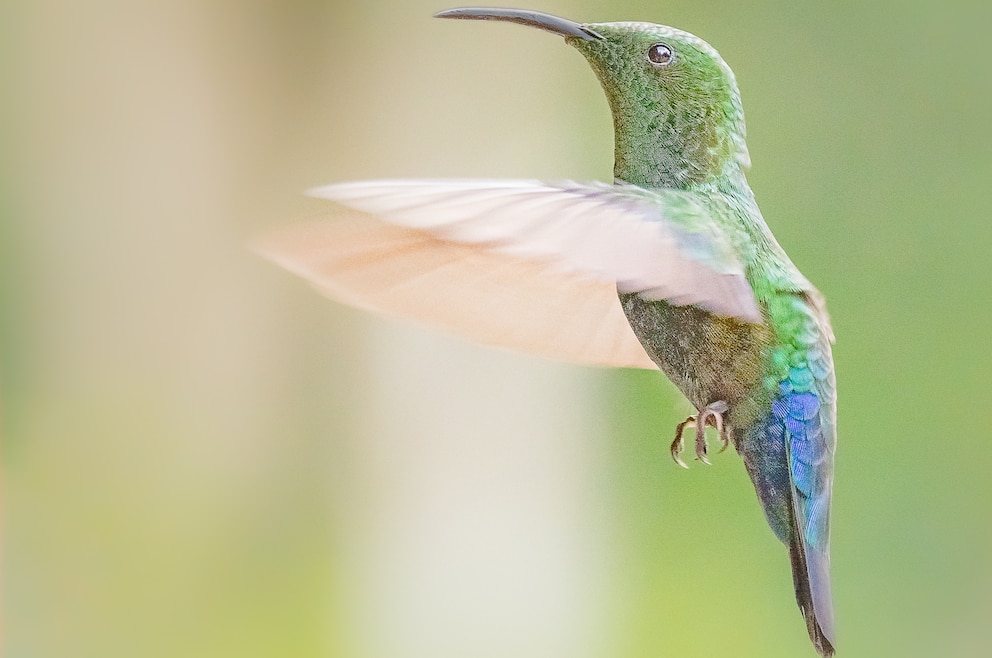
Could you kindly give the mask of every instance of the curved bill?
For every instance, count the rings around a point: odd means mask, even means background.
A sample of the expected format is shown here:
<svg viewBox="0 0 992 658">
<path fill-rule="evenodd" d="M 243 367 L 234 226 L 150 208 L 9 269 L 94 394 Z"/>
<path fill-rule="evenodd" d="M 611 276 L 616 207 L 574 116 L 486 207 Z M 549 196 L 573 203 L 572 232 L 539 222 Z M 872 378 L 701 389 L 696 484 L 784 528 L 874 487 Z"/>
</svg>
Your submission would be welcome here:
<svg viewBox="0 0 992 658">
<path fill-rule="evenodd" d="M 598 40 L 604 38 L 590 29 L 570 20 L 539 12 L 527 10 L 500 8 L 478 8 L 472 7 L 445 10 L 437 13 L 434 17 L 470 20 L 489 20 L 511 22 L 542 29 L 564 37 L 576 37 L 586 40 Z"/>
</svg>

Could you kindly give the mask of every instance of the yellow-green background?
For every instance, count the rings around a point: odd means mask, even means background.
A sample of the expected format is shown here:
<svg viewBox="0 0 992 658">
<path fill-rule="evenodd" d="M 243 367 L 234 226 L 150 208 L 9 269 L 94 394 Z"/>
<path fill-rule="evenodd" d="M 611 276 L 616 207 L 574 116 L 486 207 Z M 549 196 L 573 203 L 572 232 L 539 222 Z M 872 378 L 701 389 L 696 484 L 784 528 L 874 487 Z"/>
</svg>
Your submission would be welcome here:
<svg viewBox="0 0 992 658">
<path fill-rule="evenodd" d="M 468 176 L 609 179 L 612 147 L 607 105 L 585 63 L 556 37 L 512 26 L 441 22 L 429 17 L 444 4 L 417 1 L 55 2 L 43 0 L 0 7 L 0 394 L 3 440 L 3 650 L 8 657 L 299 656 L 510 656 L 812 656 L 792 595 L 785 552 L 766 527 L 736 454 L 686 472 L 671 465 L 666 444 L 686 405 L 657 373 L 582 369 L 479 348 L 337 307 L 244 249 L 248 236 L 302 210 L 297 191 L 327 181 L 390 176 Z M 843 656 L 986 656 L 992 649 L 992 435 L 990 428 L 992 109 L 988 11 L 964 2 L 545 2 L 531 7 L 584 21 L 647 20 L 685 28 L 715 44 L 737 73 L 747 113 L 754 189 L 769 224 L 798 265 L 827 294 L 837 335 L 840 429 L 833 521 L 833 564 L 840 650 Z M 488 569 L 529 563 L 541 573 L 487 573 Z M 548 604 L 530 601 L 530 581 L 541 583 Z M 450 555 L 407 555 L 440 544 Z M 434 601 L 434 580 L 441 591 L 464 599 Z M 564 563 L 557 581 L 543 567 Z"/>
</svg>

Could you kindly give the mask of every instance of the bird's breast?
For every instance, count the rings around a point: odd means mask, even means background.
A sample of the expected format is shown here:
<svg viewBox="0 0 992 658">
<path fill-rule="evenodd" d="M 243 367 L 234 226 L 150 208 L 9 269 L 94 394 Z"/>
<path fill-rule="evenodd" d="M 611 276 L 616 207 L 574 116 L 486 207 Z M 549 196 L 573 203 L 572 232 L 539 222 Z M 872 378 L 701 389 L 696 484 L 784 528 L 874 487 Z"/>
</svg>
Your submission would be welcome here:
<svg viewBox="0 0 992 658">
<path fill-rule="evenodd" d="M 766 326 L 718 316 L 696 306 L 675 306 L 663 301 L 648 301 L 635 293 L 619 295 L 628 321 L 647 353 L 698 410 L 713 402 L 723 400 L 730 405 L 732 415 L 735 405 L 760 392 L 768 356 L 773 340 L 771 330 Z"/>
</svg>

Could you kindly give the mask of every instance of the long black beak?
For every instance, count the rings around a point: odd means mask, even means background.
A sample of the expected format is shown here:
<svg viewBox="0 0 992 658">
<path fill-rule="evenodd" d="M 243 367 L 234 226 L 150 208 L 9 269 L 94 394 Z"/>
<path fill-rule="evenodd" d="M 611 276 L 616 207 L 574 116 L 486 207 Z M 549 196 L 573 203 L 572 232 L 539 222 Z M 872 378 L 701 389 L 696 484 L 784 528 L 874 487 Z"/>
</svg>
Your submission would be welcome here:
<svg viewBox="0 0 992 658">
<path fill-rule="evenodd" d="M 573 21 L 540 12 L 516 9 L 496 8 L 476 8 L 458 8 L 446 10 L 437 13 L 434 17 L 441 18 L 472 20 L 489 20 L 511 22 L 542 29 L 564 37 L 576 37 L 586 40 L 598 40 L 604 38 L 592 30 Z"/>
</svg>

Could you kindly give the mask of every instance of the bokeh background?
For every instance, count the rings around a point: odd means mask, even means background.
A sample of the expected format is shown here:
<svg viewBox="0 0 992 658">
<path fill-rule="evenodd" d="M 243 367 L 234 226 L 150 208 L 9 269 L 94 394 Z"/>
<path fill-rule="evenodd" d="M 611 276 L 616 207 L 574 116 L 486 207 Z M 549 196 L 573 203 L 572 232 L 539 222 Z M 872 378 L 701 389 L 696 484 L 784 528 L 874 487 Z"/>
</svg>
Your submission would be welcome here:
<svg viewBox="0 0 992 658">
<path fill-rule="evenodd" d="M 555 37 L 519 27 L 434 21 L 439 1 L 13 1 L 0 6 L 0 339 L 3 451 L 3 650 L 10 657 L 302 656 L 347 658 L 741 656 L 813 656 L 793 598 L 785 550 L 770 534 L 736 454 L 682 472 L 667 457 L 671 431 L 688 406 L 657 372 L 589 370 L 487 349 L 334 305 L 245 249 L 249 236 L 308 209 L 298 191 L 320 183 L 369 177 L 464 176 L 606 179 L 612 174 L 612 137 L 607 105 L 584 61 Z M 648 20 L 685 28 L 714 43 L 738 74 L 748 119 L 752 186 L 777 238 L 828 298 L 838 339 L 835 353 L 841 397 L 832 551 L 840 648 L 844 656 L 985 656 L 992 637 L 992 434 L 989 430 L 992 294 L 990 207 L 992 80 L 987 64 L 989 12 L 976 2 L 540 1 L 530 7 L 583 21 Z"/>
</svg>

